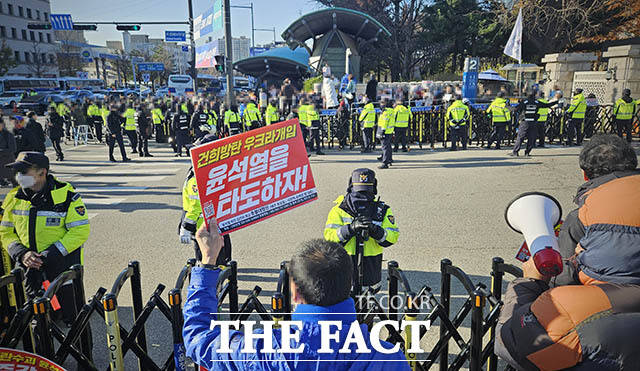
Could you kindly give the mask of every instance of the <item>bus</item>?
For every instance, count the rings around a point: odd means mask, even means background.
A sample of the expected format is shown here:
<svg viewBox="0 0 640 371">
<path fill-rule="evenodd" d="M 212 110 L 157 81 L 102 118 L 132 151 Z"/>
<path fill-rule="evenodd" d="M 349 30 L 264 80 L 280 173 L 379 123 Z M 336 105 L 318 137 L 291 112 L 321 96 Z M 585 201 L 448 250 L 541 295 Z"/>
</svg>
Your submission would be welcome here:
<svg viewBox="0 0 640 371">
<path fill-rule="evenodd" d="M 197 90 L 199 94 L 203 93 L 212 94 L 216 94 L 220 92 L 222 88 L 222 84 L 219 77 L 214 76 L 205 74 L 199 74 L 197 77 Z"/>
<path fill-rule="evenodd" d="M 168 79 L 168 90 L 171 95 L 194 95 L 193 84 L 193 79 L 188 75 L 170 75 Z"/>
<path fill-rule="evenodd" d="M 13 91 L 22 90 L 26 91 L 31 90 L 38 92 L 44 91 L 44 92 L 60 90 L 59 84 L 57 79 L 53 78 L 28 78 L 20 76 L 5 76 L 0 78 L 0 93 L 7 91 Z"/>
<path fill-rule="evenodd" d="M 61 77 L 58 79 L 59 85 L 61 90 L 89 90 L 93 91 L 105 89 L 105 84 L 104 80 L 98 79 L 84 79 L 76 77 Z"/>
</svg>

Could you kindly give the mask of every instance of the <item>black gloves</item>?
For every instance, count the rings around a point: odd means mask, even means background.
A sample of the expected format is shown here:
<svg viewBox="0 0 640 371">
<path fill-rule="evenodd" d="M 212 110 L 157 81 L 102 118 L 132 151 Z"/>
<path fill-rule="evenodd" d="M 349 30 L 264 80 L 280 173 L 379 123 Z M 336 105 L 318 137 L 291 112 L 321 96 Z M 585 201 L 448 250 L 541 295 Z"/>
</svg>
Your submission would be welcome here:
<svg viewBox="0 0 640 371">
<path fill-rule="evenodd" d="M 369 231 L 371 224 L 372 226 L 372 221 L 370 218 L 361 216 L 355 219 L 350 225 L 350 232 L 352 232 L 352 234 L 359 234 L 363 232 L 364 231 Z"/>
<path fill-rule="evenodd" d="M 377 241 L 378 241 L 382 240 L 385 236 L 385 230 L 380 226 L 372 223 L 369 229 L 369 235 Z"/>
</svg>

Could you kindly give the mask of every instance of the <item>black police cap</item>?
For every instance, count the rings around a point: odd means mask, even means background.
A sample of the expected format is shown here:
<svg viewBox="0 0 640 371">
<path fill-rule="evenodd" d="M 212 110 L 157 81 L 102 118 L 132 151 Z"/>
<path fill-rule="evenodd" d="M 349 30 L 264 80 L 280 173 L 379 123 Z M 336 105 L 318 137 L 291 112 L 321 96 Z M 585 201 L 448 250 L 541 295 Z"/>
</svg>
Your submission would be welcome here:
<svg viewBox="0 0 640 371">
<path fill-rule="evenodd" d="M 27 171 L 31 167 L 43 168 L 49 170 L 49 161 L 48 157 L 43 154 L 39 152 L 31 151 L 24 151 L 19 153 L 17 157 L 15 162 L 7 164 L 6 167 L 9 167 L 19 172 L 23 172 Z"/>
<path fill-rule="evenodd" d="M 376 193 L 377 183 L 375 176 L 375 172 L 373 170 L 366 168 L 361 168 L 353 171 L 350 181 L 350 187 L 352 191 L 356 192 L 360 192 L 360 191 Z"/>
</svg>

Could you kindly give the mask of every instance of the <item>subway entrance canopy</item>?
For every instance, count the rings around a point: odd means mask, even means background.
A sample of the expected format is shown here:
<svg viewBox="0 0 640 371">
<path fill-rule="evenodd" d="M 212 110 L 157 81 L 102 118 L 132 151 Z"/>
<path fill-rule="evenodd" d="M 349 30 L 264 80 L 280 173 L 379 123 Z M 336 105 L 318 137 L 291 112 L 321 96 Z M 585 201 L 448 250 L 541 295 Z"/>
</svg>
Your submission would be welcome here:
<svg viewBox="0 0 640 371">
<path fill-rule="evenodd" d="M 234 69 L 246 75 L 252 76 L 260 80 L 280 80 L 286 78 L 297 79 L 306 78 L 309 74 L 309 54 L 306 49 L 300 48 L 293 50 L 286 47 L 271 49 L 261 54 L 237 61 L 233 65 Z"/>
<path fill-rule="evenodd" d="M 282 33 L 282 37 L 291 49 L 302 48 L 306 49 L 309 54 L 309 67 L 316 72 L 321 71 L 326 61 L 330 67 L 333 75 L 339 78 L 346 72 L 352 73 L 360 81 L 360 49 L 375 43 L 383 36 L 391 37 L 391 33 L 379 22 L 366 13 L 344 8 L 328 8 L 306 14 L 295 21 Z M 312 40 L 312 48 L 307 45 L 307 40 Z"/>
</svg>

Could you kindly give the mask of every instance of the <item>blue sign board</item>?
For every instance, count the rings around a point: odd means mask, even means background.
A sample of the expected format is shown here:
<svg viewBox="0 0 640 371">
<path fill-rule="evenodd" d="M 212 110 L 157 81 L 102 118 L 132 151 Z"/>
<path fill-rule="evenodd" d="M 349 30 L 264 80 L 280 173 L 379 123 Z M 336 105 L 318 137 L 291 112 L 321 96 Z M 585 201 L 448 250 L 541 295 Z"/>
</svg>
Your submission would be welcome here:
<svg viewBox="0 0 640 371">
<path fill-rule="evenodd" d="M 51 14 L 50 19 L 53 30 L 73 30 L 73 25 L 72 18 L 70 14 Z"/>
<path fill-rule="evenodd" d="M 473 58 L 466 58 L 465 63 L 463 75 L 463 79 L 462 94 L 463 98 L 467 98 L 473 101 L 477 96 L 477 89 L 479 70 L 479 58 L 471 57 Z"/>
<path fill-rule="evenodd" d="M 269 50 L 269 48 L 267 47 L 251 47 L 250 50 L 250 56 L 256 56 L 265 52 Z"/>
<path fill-rule="evenodd" d="M 162 63 L 138 63 L 138 67 L 139 71 L 164 71 L 164 64 Z"/>
<path fill-rule="evenodd" d="M 165 41 L 168 42 L 182 42 L 186 41 L 186 32 L 184 31 L 165 31 Z"/>
<path fill-rule="evenodd" d="M 183 45 L 182 48 L 182 52 L 189 52 L 189 47 L 185 45 Z"/>
</svg>

